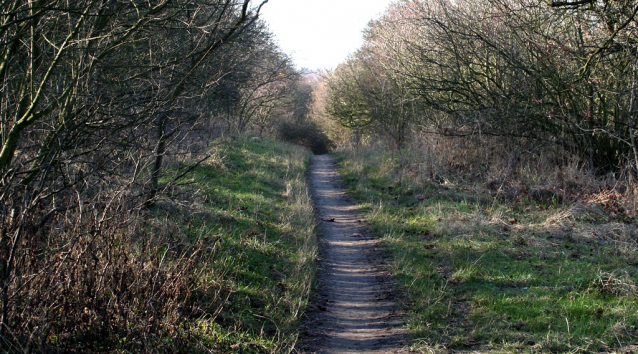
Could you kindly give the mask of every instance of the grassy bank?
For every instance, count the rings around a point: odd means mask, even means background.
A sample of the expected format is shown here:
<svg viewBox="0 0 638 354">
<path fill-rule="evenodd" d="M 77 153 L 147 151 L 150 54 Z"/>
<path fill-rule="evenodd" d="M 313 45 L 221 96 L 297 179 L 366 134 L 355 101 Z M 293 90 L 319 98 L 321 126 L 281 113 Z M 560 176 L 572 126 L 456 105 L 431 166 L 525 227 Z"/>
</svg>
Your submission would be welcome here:
<svg viewBox="0 0 638 354">
<path fill-rule="evenodd" d="M 298 335 L 298 319 L 308 300 L 315 271 L 316 247 L 313 210 L 305 181 L 305 173 L 309 158 L 308 150 L 268 140 L 238 138 L 212 141 L 211 156 L 198 165 L 201 155 L 170 162 L 163 176 L 175 176 L 188 169 L 193 170 L 175 182 L 167 177 L 161 182 L 164 187 L 153 207 L 143 208 L 144 198 L 137 197 L 135 182 L 128 188 L 109 190 L 91 190 L 81 185 L 71 192 L 94 195 L 91 203 L 82 202 L 55 215 L 46 227 L 24 229 L 18 254 L 13 263 L 22 276 L 11 278 L 0 300 L 6 325 L 0 332 L 0 353 L 53 352 L 101 352 L 272 353 L 289 353 L 294 351 Z M 111 177 L 131 181 L 129 175 Z M 7 262 L 0 265 L 5 275 Z"/>
<path fill-rule="evenodd" d="M 293 349 L 297 339 L 297 320 L 308 298 L 314 273 L 314 261 L 316 254 L 313 213 L 304 177 L 309 155 L 307 150 L 267 140 L 227 140 L 218 142 L 214 156 L 201 165 L 185 180 L 154 208 L 144 227 L 160 234 L 157 238 L 170 238 L 175 247 L 201 241 L 206 245 L 200 252 L 208 252 L 207 261 L 195 266 L 199 287 L 192 289 L 194 296 L 201 298 L 209 309 L 197 312 L 197 317 L 175 329 L 179 333 L 195 338 L 193 350 L 209 350 L 227 353 L 286 353 Z M 174 164 L 175 169 L 184 167 Z"/>
<path fill-rule="evenodd" d="M 91 210 L 102 227 L 99 234 L 78 236 L 71 251 L 53 249 L 67 263 L 70 274 L 42 291 L 61 288 L 59 298 L 40 296 L 42 307 L 51 311 L 29 316 L 31 321 L 48 322 L 44 338 L 33 335 L 39 328 L 35 326 L 29 340 L 0 341 L 0 346 L 11 352 L 49 351 L 53 350 L 91 352 L 204 352 L 227 353 L 289 353 L 294 349 L 298 335 L 298 319 L 308 299 L 315 270 L 316 247 L 312 205 L 305 182 L 305 172 L 309 159 L 308 150 L 268 140 L 226 139 L 213 142 L 212 156 L 163 193 L 153 207 L 120 216 L 108 209 L 101 214 Z M 192 166 L 196 160 L 185 159 L 180 163 L 172 163 L 165 175 L 172 176 Z M 114 210 L 127 200 L 109 202 Z"/>
<path fill-rule="evenodd" d="M 417 352 L 431 353 L 448 352 L 625 352 L 635 351 L 638 340 L 638 262 L 638 234 L 634 221 L 618 202 L 623 196 L 609 190 L 563 202 L 549 198 L 536 200 L 524 195 L 511 200 L 495 197 L 483 184 L 437 178 L 438 182 L 413 177 L 398 160 L 382 150 L 372 148 L 340 155 L 341 170 L 350 193 L 357 200 L 374 232 L 380 237 L 392 256 L 391 266 L 405 295 L 404 308 L 407 324 L 413 335 L 412 348 Z"/>
</svg>

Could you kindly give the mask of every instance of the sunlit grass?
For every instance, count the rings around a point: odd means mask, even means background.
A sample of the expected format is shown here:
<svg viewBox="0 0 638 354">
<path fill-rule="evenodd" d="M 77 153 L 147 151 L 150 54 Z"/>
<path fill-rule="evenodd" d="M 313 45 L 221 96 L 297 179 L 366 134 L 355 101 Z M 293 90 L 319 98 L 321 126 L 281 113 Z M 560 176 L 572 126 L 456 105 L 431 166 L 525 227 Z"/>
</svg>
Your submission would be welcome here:
<svg viewBox="0 0 638 354">
<path fill-rule="evenodd" d="M 481 189 L 461 181 L 420 182 L 406 177 L 388 153 L 363 149 L 339 156 L 341 169 L 350 192 L 366 213 L 366 219 L 392 255 L 391 268 L 404 294 L 403 308 L 407 325 L 413 336 L 413 348 L 416 352 L 431 353 L 454 351 L 502 353 L 521 352 L 622 352 L 638 342 L 637 268 L 638 248 L 635 226 L 608 221 L 608 217 L 581 211 L 590 209 L 568 205 L 543 206 L 527 199 L 505 204 L 481 193 Z"/>
<path fill-rule="evenodd" d="M 202 271 L 211 275 L 210 281 L 221 282 L 221 293 L 215 298 L 223 300 L 217 313 L 206 313 L 189 324 L 188 333 L 198 338 L 199 348 L 203 351 L 231 353 L 285 353 L 293 350 L 297 341 L 299 317 L 308 300 L 315 271 L 316 243 L 314 236 L 314 216 L 311 202 L 305 181 L 305 172 L 309 159 L 309 152 L 304 149 L 267 140 L 226 139 L 217 142 L 215 156 L 199 166 L 180 187 L 175 188 L 165 200 L 159 201 L 153 211 L 154 219 L 149 224 L 163 220 L 187 239 L 214 239 L 214 256 Z M 174 164 L 171 169 L 180 169 L 185 164 Z"/>
</svg>

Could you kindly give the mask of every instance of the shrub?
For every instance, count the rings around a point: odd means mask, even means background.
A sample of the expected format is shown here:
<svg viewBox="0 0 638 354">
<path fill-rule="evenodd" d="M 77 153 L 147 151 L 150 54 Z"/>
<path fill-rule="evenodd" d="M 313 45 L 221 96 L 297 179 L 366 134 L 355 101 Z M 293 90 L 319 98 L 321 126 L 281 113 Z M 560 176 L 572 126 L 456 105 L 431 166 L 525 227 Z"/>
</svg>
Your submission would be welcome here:
<svg viewBox="0 0 638 354">
<path fill-rule="evenodd" d="M 278 129 L 278 137 L 282 140 L 309 148 L 314 154 L 325 154 L 334 149 L 334 144 L 330 139 L 318 126 L 313 123 L 307 122 L 283 122 Z"/>
</svg>

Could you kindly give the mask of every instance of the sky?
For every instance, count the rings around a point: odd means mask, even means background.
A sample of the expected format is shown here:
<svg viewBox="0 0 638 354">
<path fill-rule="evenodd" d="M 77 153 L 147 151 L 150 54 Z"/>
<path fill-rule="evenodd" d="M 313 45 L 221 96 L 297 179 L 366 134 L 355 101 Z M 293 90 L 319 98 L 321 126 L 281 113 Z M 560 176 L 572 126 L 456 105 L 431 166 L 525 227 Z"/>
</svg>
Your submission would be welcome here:
<svg viewBox="0 0 638 354">
<path fill-rule="evenodd" d="M 312 70 L 323 69 L 333 69 L 363 44 L 363 31 L 370 20 L 379 18 L 393 0 L 270 0 L 262 9 L 261 18 L 267 22 L 279 45 L 285 53 L 292 57 L 298 69 L 305 68 Z"/>
</svg>

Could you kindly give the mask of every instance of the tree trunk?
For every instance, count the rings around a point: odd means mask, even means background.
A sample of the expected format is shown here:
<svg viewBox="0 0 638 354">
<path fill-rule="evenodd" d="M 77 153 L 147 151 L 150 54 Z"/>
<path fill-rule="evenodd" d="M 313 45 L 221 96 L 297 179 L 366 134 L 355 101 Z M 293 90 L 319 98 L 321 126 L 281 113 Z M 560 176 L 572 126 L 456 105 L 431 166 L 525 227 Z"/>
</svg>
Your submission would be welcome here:
<svg viewBox="0 0 638 354">
<path fill-rule="evenodd" d="M 158 141 L 155 150 L 155 159 L 151 173 L 150 184 L 150 188 L 144 205 L 148 208 L 153 206 L 159 189 L 159 179 L 164 157 L 166 150 L 166 126 L 168 118 L 167 113 L 163 113 L 158 117 L 157 124 L 157 137 Z"/>
</svg>

